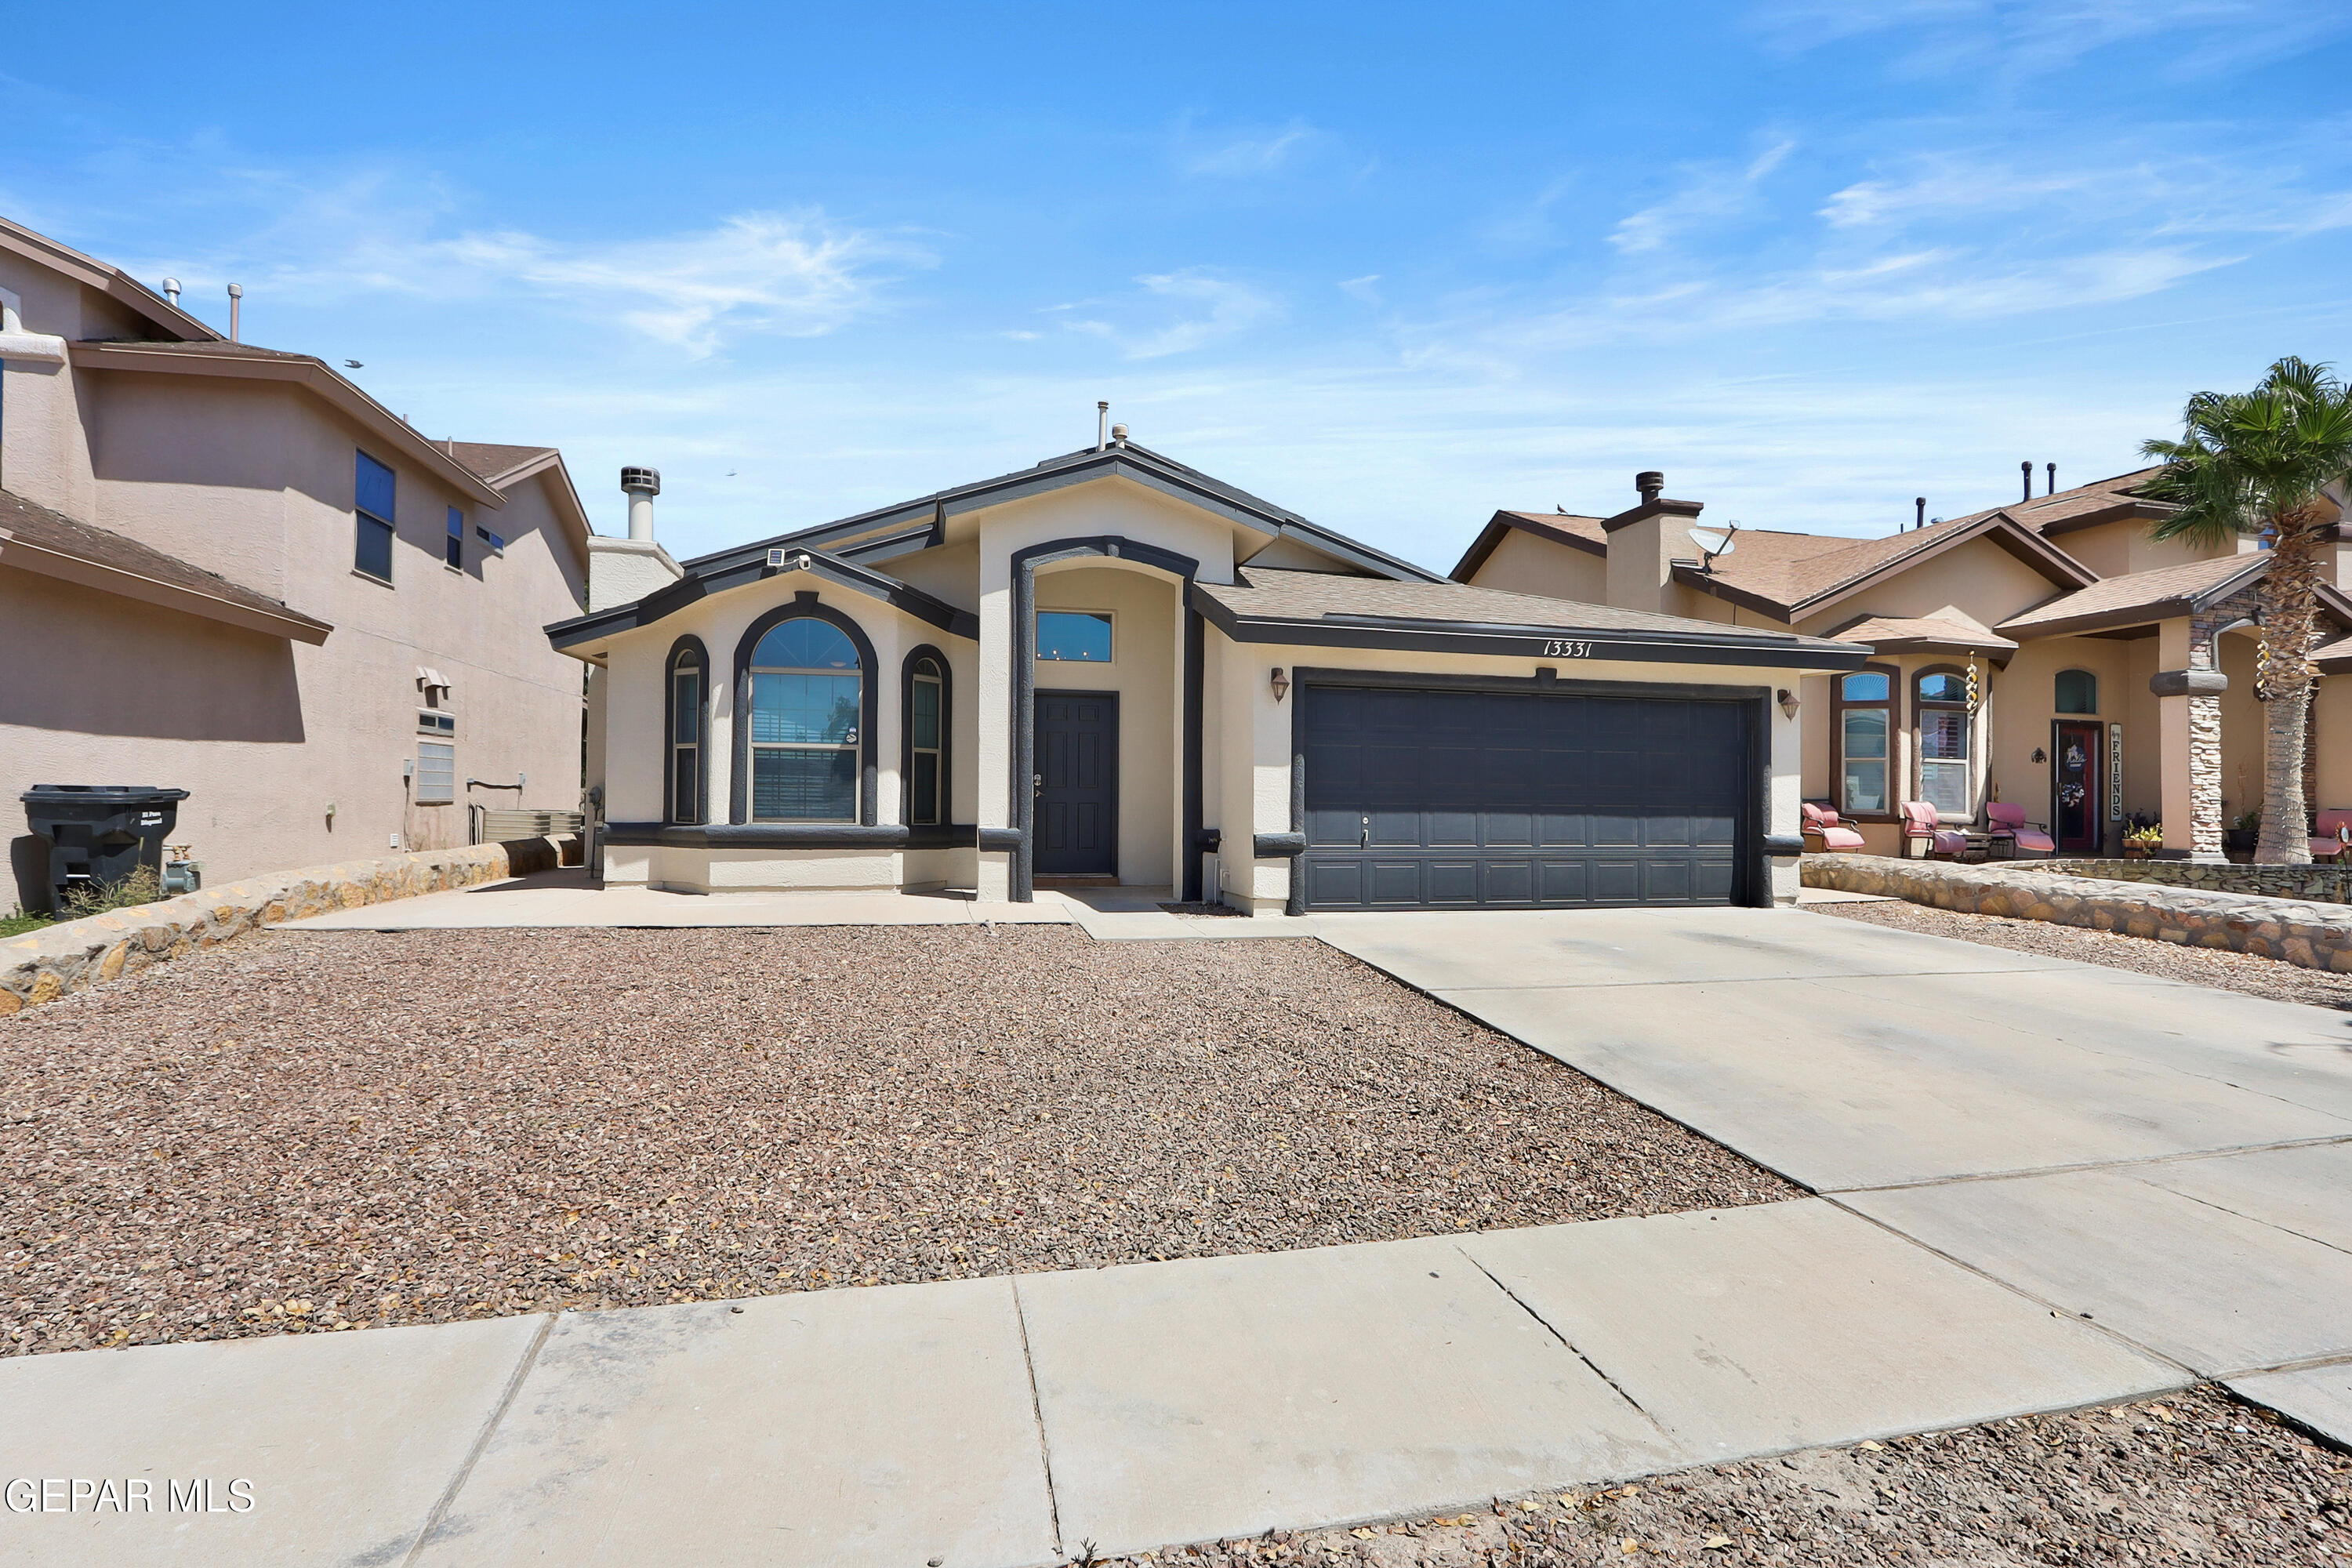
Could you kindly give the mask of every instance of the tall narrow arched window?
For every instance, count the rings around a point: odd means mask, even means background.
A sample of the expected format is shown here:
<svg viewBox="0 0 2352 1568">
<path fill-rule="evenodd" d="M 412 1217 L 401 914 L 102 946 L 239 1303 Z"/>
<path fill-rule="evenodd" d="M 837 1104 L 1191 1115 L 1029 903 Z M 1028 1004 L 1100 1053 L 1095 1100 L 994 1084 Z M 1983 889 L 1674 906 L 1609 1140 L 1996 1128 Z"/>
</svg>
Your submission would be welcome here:
<svg viewBox="0 0 2352 1568">
<path fill-rule="evenodd" d="M 1970 769 L 1970 721 L 1966 672 L 1947 668 L 1923 671 L 1916 677 L 1914 690 L 1919 798 L 1936 806 L 1941 816 L 1965 818 L 1972 809 Z"/>
<path fill-rule="evenodd" d="M 665 820 L 674 824 L 699 824 L 707 821 L 708 763 L 709 658 L 698 638 L 681 637 L 672 648 L 667 666 L 666 701 Z"/>
<path fill-rule="evenodd" d="M 2054 680 L 2054 712 L 2063 715 L 2095 715 L 2098 712 L 2097 680 L 2094 672 L 2079 669 L 2066 669 L 2058 672 Z"/>
<path fill-rule="evenodd" d="M 857 648 L 842 630 L 824 619 L 803 616 L 780 621 L 761 637 L 749 660 L 751 820 L 757 822 L 855 822 L 859 819 L 860 722 L 864 673 Z"/>
<path fill-rule="evenodd" d="M 1839 754 L 1839 810 L 1849 817 L 1884 816 L 1892 813 L 1889 775 L 1896 672 L 1889 667 L 1870 666 L 1836 677 L 1834 710 Z"/>
<path fill-rule="evenodd" d="M 945 668 L 943 662 L 929 653 L 919 653 L 909 660 L 906 698 L 908 823 L 911 826 L 935 826 L 946 820 L 944 763 L 947 715 Z"/>
</svg>

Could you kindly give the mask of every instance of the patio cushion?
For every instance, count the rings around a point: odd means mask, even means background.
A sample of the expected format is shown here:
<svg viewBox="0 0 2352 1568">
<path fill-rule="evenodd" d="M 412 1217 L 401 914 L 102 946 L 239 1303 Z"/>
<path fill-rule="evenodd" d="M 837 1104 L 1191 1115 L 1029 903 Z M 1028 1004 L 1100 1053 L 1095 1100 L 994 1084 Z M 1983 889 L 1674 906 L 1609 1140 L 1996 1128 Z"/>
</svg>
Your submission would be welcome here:
<svg viewBox="0 0 2352 1568">
<path fill-rule="evenodd" d="M 1955 829 L 1939 829 L 1932 834 L 1931 846 L 1932 852 L 1937 854 L 1958 854 L 1967 848 L 1967 837 L 1964 832 Z"/>
<path fill-rule="evenodd" d="M 1939 817 L 1936 807 L 1930 802 L 1902 802 L 1900 808 L 1903 834 L 1906 838 L 1929 837 L 1935 833 L 1939 824 Z"/>
<path fill-rule="evenodd" d="M 1865 841 L 1857 830 L 1841 826 L 1815 828 L 1822 839 L 1824 847 L 1830 850 L 1845 850 L 1863 848 Z"/>
<path fill-rule="evenodd" d="M 1994 834 L 2010 837 L 2019 850 L 2048 855 L 2055 853 L 2054 840 L 2046 829 L 2038 825 L 2029 826 L 2025 821 L 2025 807 L 2016 803 L 1992 802 L 1986 806 L 1988 821 Z"/>
<path fill-rule="evenodd" d="M 2012 831 L 2011 835 L 2019 849 L 2047 855 L 2055 854 L 2055 841 L 2050 834 L 2032 827 L 2021 827 Z"/>
</svg>

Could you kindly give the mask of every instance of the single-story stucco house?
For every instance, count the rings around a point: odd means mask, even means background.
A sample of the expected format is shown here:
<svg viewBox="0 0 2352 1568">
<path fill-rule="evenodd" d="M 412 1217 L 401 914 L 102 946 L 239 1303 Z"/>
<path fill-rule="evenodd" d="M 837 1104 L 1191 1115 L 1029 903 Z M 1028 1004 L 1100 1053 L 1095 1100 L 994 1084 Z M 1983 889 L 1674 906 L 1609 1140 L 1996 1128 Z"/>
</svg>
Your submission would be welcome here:
<svg viewBox="0 0 2352 1568">
<path fill-rule="evenodd" d="M 1122 435 L 1022 470 L 676 564 L 651 539 L 649 500 L 635 542 L 598 554 L 589 613 L 550 626 L 552 646 L 591 664 L 590 777 L 603 790 L 604 879 L 676 889 L 954 889 L 1015 901 L 1056 880 L 1157 887 L 1258 914 L 1318 910 L 1762 903 L 1794 897 L 1801 780 L 1793 693 L 1805 676 L 1858 668 L 1867 647 L 1772 627 L 1731 626 L 1455 584 L 1126 440 Z M 1622 523 L 1664 558 L 1686 520 L 1664 509 Z"/>
</svg>

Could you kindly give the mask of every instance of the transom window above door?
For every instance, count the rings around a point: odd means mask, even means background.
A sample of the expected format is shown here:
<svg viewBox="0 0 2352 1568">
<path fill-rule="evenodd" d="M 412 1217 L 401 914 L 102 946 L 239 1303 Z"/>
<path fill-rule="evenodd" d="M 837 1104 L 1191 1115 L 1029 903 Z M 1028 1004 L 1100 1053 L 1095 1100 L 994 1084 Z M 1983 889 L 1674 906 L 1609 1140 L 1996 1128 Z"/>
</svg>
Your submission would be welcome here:
<svg viewBox="0 0 2352 1568">
<path fill-rule="evenodd" d="M 1040 660 L 1108 664 L 1113 661 L 1112 617 L 1108 612 L 1040 611 L 1036 614 L 1037 634 L 1036 658 Z"/>
<path fill-rule="evenodd" d="M 783 620 L 760 638 L 751 660 L 750 745 L 753 821 L 856 821 L 857 816 L 863 672 L 856 647 L 838 627 L 814 616 Z"/>
</svg>

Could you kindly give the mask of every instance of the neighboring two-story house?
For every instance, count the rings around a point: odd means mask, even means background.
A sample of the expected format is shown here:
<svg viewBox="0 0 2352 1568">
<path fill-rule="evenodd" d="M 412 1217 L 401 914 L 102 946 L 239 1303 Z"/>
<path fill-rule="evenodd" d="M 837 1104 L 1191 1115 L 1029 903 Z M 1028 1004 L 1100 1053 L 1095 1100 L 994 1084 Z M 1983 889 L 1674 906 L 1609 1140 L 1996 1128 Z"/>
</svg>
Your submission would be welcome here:
<svg viewBox="0 0 2352 1568">
<path fill-rule="evenodd" d="M 1898 852 L 1900 804 L 1927 800 L 1946 823 L 1977 823 L 1989 799 L 2018 804 L 2051 827 L 2061 854 L 2114 853 L 2130 815 L 2160 818 L 2168 850 L 2216 855 L 2227 820 L 2263 803 L 2263 776 L 2253 592 L 2269 558 L 2251 539 L 2215 547 L 2152 540 L 2149 528 L 2169 510 L 2137 494 L 2152 468 L 1872 539 L 1743 528 L 1719 553 L 1724 530 L 1700 527 L 1701 503 L 1662 499 L 1662 475 L 1638 476 L 1642 505 L 1612 518 L 1498 510 L 1453 571 L 1460 582 L 1867 645 L 1871 662 L 1856 671 L 1807 676 L 1799 690 L 1805 798 L 1832 804 L 1878 853 Z M 2313 806 L 2352 805 L 2352 683 L 2322 679 L 2315 691 L 2308 781 Z M 2352 670 L 2352 604 L 2331 584 L 2322 589 L 2326 630 L 2314 659 L 2323 672 Z M 1625 523 L 1669 508 L 1684 525 L 1657 534 Z"/>
<path fill-rule="evenodd" d="M 190 845 L 210 880 L 367 855 L 467 842 L 470 805 L 579 809 L 583 702 L 580 666 L 551 649 L 539 627 L 584 608 L 590 525 L 555 449 L 428 439 L 320 359 L 228 341 L 162 295 L 101 262 L 0 220 L 0 812 L 11 816 L 17 886 L 0 889 L 0 904 L 43 898 L 18 796 L 37 783 L 184 787 L 174 839 Z"/>
</svg>

